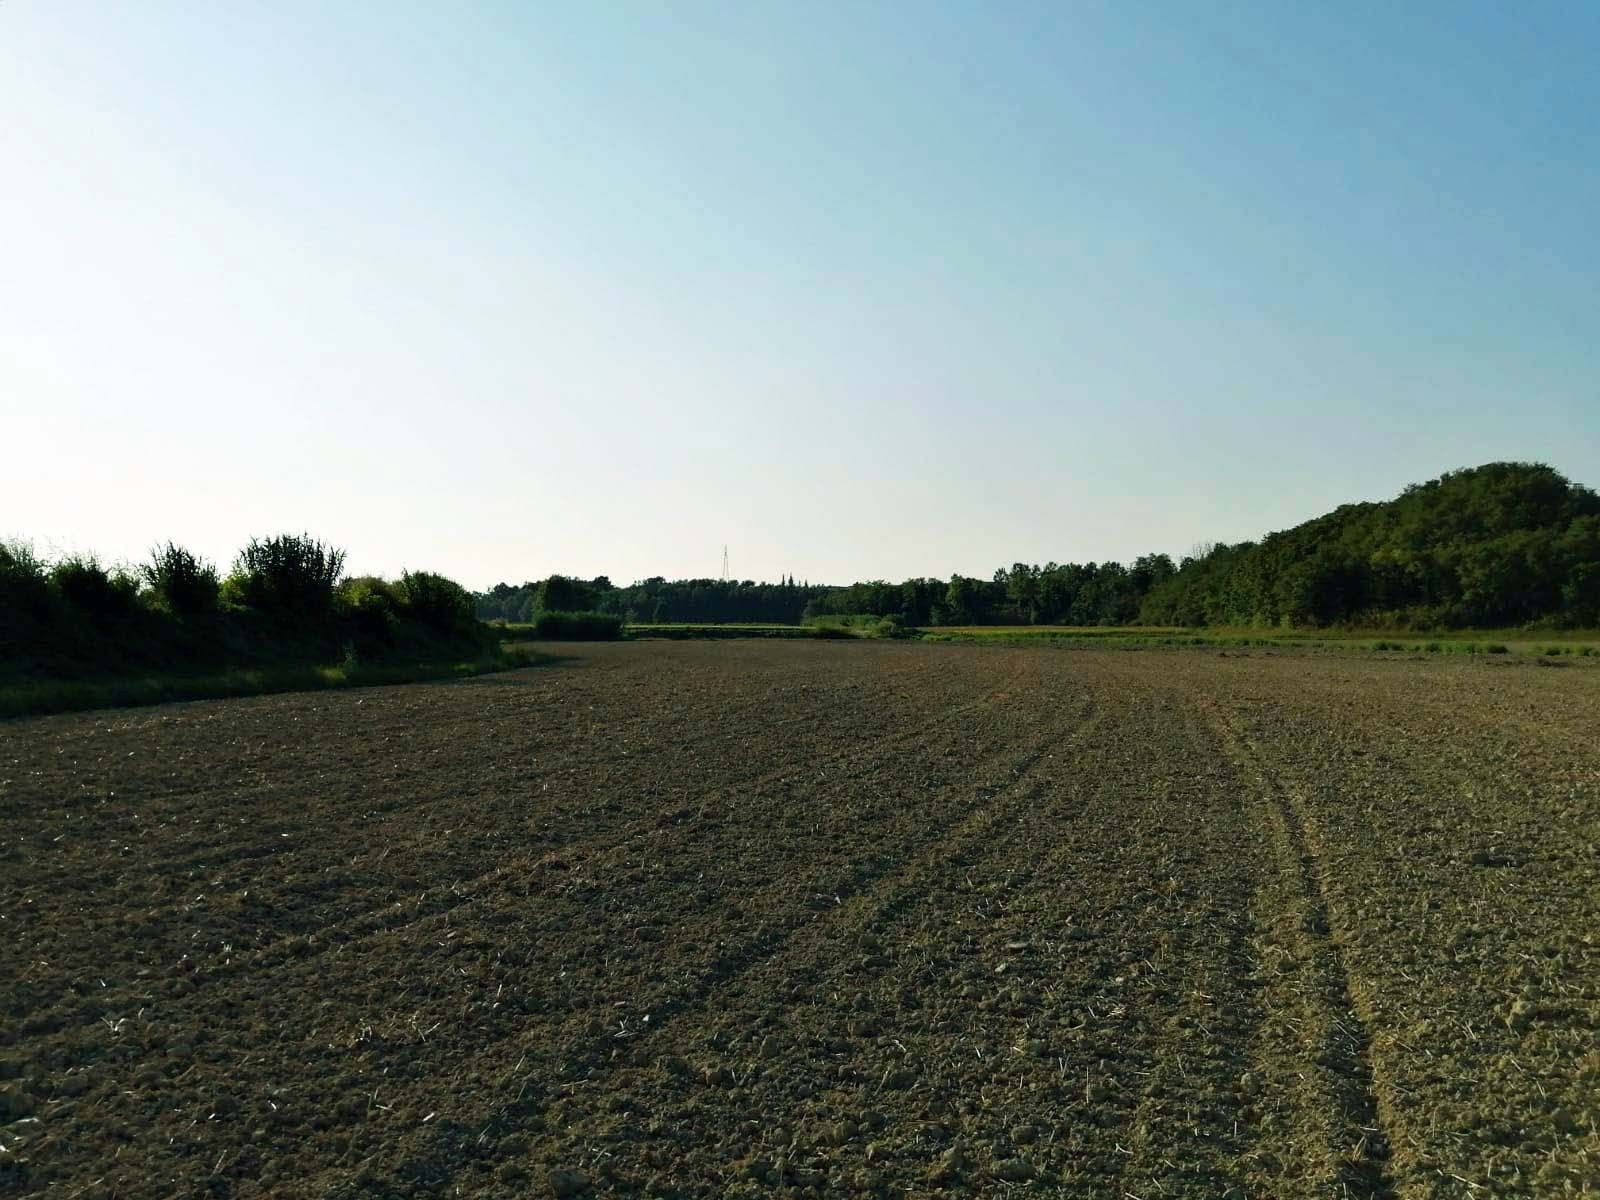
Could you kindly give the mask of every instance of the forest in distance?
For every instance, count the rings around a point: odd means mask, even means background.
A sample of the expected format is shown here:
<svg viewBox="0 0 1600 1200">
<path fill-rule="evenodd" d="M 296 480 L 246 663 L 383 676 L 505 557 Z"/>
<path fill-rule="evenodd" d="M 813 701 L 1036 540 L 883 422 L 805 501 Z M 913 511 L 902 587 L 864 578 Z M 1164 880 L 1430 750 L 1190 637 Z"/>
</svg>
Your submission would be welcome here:
<svg viewBox="0 0 1600 1200">
<path fill-rule="evenodd" d="M 524 622 L 550 610 L 609 613 L 630 623 L 796 623 L 813 618 L 862 615 L 893 619 L 907 626 L 978 625 L 1105 625 L 1429 628 L 1497 628 L 1525 625 L 1578 628 L 1600 626 L 1600 495 L 1543 464 L 1500 462 L 1451 472 L 1408 488 L 1391 501 L 1354 503 L 1257 541 L 1210 545 L 1177 562 L 1160 553 L 1121 562 L 1015 564 L 986 579 L 964 576 L 822 585 L 786 578 L 778 582 L 650 578 L 620 587 L 604 576 L 587 581 L 558 575 L 518 585 L 502 583 L 474 597 L 479 619 Z"/>
<path fill-rule="evenodd" d="M 33 690 L 70 680 L 335 667 L 346 677 L 417 666 L 493 668 L 504 660 L 501 639 L 485 621 L 529 626 L 538 640 L 617 637 L 625 625 L 827 625 L 871 621 L 898 637 L 899 631 L 942 626 L 1103 626 L 1424 629 L 1590 629 L 1600 627 L 1600 495 L 1539 464 L 1496 463 L 1443 475 L 1385 502 L 1352 504 L 1256 542 L 1214 545 L 1176 562 L 1164 554 L 1147 554 L 1131 562 L 1015 564 L 984 579 L 961 575 L 828 586 L 788 578 L 775 582 L 646 579 L 624 586 L 557 575 L 474 594 L 443 575 L 417 570 L 392 580 L 344 574 L 344 551 L 304 533 L 252 538 L 227 571 L 168 541 L 142 567 L 107 566 L 92 557 L 40 558 L 26 544 L 0 542 L 0 689 L 17 683 Z"/>
</svg>

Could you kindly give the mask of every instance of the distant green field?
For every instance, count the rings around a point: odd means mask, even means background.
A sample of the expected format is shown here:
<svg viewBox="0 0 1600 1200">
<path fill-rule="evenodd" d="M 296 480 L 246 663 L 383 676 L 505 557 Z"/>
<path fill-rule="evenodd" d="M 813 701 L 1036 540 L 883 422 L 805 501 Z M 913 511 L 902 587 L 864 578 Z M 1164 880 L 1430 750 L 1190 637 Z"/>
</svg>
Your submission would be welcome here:
<svg viewBox="0 0 1600 1200">
<path fill-rule="evenodd" d="M 1179 627 L 1124 626 L 1021 625 L 1017 626 L 933 626 L 923 627 L 922 633 L 938 636 L 947 635 L 967 637 L 1032 637 L 1086 639 L 1140 639 L 1155 636 L 1177 636 L 1197 632 Z"/>
<path fill-rule="evenodd" d="M 627 625 L 625 629 L 628 637 L 682 640 L 728 638 L 813 638 L 820 635 L 813 627 L 770 623 L 748 623 L 726 624 L 704 623 L 640 623 Z"/>
<path fill-rule="evenodd" d="M 1338 649 L 1404 653 L 1508 654 L 1545 657 L 1600 657 L 1600 630 L 1532 633 L 1526 630 L 1489 630 L 1419 633 L 1412 631 L 1219 628 L 1198 629 L 1156 626 L 1038 626 L 937 626 L 905 631 L 898 635 L 936 642 L 1086 645 L 1131 649 L 1174 647 Z M 851 627 L 864 618 L 830 618 L 801 625 L 774 623 L 636 623 L 624 627 L 628 638 L 675 640 L 726 639 L 804 639 L 870 636 L 868 629 Z M 532 626 L 509 624 L 500 627 L 511 641 L 531 634 Z"/>
<path fill-rule="evenodd" d="M 1020 643 L 1030 642 L 1096 644 L 1130 648 L 1150 648 L 1164 646 L 1232 647 L 1333 648 L 1415 653 L 1519 654 L 1549 657 L 1600 657 L 1600 630 L 1534 633 L 1524 630 L 1457 631 L 1442 633 L 1399 631 L 1300 630 L 1231 628 L 1199 629 L 1133 626 L 1101 627 L 1040 626 L 946 626 L 921 629 L 923 640 Z"/>
</svg>

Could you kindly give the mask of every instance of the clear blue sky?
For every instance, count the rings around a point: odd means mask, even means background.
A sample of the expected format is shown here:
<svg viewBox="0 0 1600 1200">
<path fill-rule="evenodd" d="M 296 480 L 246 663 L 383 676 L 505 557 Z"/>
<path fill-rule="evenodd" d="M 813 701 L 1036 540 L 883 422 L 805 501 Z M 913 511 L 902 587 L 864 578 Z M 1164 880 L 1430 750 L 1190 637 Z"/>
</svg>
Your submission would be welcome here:
<svg viewBox="0 0 1600 1200">
<path fill-rule="evenodd" d="M 354 570 L 438 569 L 474 586 L 547 574 L 716 575 L 726 542 L 735 576 L 824 580 L 988 572 L 1016 560 L 1097 560 L 1250 537 L 1457 467 L 1504 458 L 1544 460 L 1586 484 L 1600 476 L 1600 3 L 480 4 L 7 0 L 0 16 L 0 534 L 125 559 L 170 536 L 225 562 L 247 535 L 303 528 L 348 548 Z"/>
</svg>

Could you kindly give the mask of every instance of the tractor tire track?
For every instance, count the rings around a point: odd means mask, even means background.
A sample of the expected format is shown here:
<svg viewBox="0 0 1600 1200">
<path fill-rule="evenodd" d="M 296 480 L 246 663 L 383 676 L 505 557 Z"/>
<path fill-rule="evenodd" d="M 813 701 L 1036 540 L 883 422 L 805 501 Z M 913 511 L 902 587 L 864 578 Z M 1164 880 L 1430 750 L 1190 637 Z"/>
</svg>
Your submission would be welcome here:
<svg viewBox="0 0 1600 1200">
<path fill-rule="evenodd" d="M 1256 799 L 1279 878 L 1264 885 L 1257 910 L 1258 971 L 1264 976 L 1263 1002 L 1298 1031 L 1298 1063 L 1283 1063 L 1270 1047 L 1261 1065 L 1261 1078 L 1246 1086 L 1260 1108 L 1288 1095 L 1301 1109 L 1287 1116 L 1300 1161 L 1283 1164 L 1271 1150 L 1259 1148 L 1254 1160 L 1272 1186 L 1285 1186 L 1284 1172 L 1300 1186 L 1336 1187 L 1363 1200 L 1391 1200 L 1398 1194 L 1388 1167 L 1390 1140 L 1373 1073 L 1371 1036 L 1361 1017 L 1329 903 L 1323 871 L 1298 801 L 1250 742 L 1210 697 L 1198 698 L 1211 720 L 1219 749 L 1232 761 L 1242 783 Z"/>
</svg>

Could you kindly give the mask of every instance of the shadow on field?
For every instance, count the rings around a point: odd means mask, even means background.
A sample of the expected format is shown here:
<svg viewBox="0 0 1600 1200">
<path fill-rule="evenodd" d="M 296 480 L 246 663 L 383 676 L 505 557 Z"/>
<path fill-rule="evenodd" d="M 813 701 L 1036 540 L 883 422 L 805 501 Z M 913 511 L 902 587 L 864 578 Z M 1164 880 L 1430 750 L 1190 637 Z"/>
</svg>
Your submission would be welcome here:
<svg viewBox="0 0 1600 1200">
<path fill-rule="evenodd" d="M 542 651 L 524 651 L 524 660 L 495 671 L 459 679 L 454 682 L 467 686 L 500 686 L 513 685 L 520 686 L 532 683 L 531 679 L 519 677 L 522 672 L 532 670 L 574 668 L 581 665 L 581 657 L 572 654 L 550 653 Z"/>
</svg>

